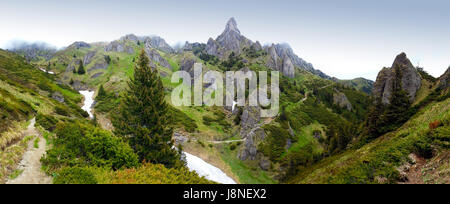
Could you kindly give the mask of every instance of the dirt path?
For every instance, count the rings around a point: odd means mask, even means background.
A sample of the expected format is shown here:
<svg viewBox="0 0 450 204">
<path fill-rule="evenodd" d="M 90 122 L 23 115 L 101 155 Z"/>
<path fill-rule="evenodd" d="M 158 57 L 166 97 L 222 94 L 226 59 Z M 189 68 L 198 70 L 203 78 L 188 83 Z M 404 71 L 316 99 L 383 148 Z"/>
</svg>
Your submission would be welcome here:
<svg viewBox="0 0 450 204">
<path fill-rule="evenodd" d="M 235 140 L 221 141 L 208 141 L 208 143 L 217 144 L 225 144 L 237 142 L 243 142 L 246 140 L 242 139 L 240 140 Z"/>
<path fill-rule="evenodd" d="M 46 141 L 41 135 L 35 128 L 35 118 L 33 118 L 30 123 L 25 133 L 26 136 L 33 135 L 38 136 L 35 138 L 40 138 L 38 145 L 40 146 L 37 148 L 34 147 L 34 143 L 35 139 L 34 139 L 29 142 L 27 152 L 24 153 L 22 160 L 19 164 L 18 170 L 24 171 L 15 179 L 7 181 L 7 184 L 51 184 L 52 178 L 46 175 L 41 169 L 41 165 L 40 161 L 41 157 L 45 154 L 46 150 Z"/>
</svg>

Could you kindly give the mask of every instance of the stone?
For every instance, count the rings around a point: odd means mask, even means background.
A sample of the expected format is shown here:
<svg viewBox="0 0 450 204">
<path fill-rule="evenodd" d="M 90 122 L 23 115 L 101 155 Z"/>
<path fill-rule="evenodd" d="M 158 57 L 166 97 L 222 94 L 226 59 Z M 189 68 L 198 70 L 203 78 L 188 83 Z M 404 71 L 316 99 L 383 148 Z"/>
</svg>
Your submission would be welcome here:
<svg viewBox="0 0 450 204">
<path fill-rule="evenodd" d="M 58 92 L 54 92 L 52 95 L 52 98 L 55 99 L 55 100 L 60 102 L 63 103 L 65 102 L 64 95 L 63 97 L 62 93 Z"/>
<path fill-rule="evenodd" d="M 334 93 L 333 94 L 333 103 L 341 108 L 345 108 L 349 111 L 352 111 L 352 105 L 345 94 L 336 90 L 338 92 Z"/>
</svg>

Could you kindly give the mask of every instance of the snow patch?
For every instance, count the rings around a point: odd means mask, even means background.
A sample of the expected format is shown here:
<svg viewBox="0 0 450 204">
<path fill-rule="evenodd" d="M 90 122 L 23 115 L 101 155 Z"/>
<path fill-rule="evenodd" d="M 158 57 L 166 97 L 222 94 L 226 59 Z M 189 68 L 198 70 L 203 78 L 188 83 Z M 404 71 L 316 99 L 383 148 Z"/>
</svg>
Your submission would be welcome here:
<svg viewBox="0 0 450 204">
<path fill-rule="evenodd" d="M 233 179 L 229 177 L 222 171 L 218 168 L 206 162 L 198 157 L 195 156 L 185 152 L 184 153 L 186 156 L 187 166 L 191 171 L 195 171 L 196 172 L 201 176 L 203 176 L 208 179 L 222 184 L 236 184 L 236 183 Z"/>
<path fill-rule="evenodd" d="M 92 113 L 92 106 L 94 102 L 94 97 L 93 99 L 94 91 L 91 91 L 87 90 L 85 91 L 80 91 L 80 95 L 81 94 L 83 95 L 85 99 L 84 104 L 82 108 L 84 110 L 89 113 L 90 118 L 92 118 L 94 117 Z"/>
</svg>

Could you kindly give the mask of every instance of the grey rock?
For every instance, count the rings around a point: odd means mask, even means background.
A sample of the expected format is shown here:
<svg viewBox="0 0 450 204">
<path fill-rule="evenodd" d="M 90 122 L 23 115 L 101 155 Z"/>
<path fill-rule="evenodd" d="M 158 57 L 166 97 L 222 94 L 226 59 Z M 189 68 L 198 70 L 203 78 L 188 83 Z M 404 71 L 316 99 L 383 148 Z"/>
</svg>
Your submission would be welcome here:
<svg viewBox="0 0 450 204">
<path fill-rule="evenodd" d="M 105 70 L 108 68 L 108 64 L 105 62 L 101 62 L 97 63 L 88 70 L 90 72 L 96 70 L 102 70 L 100 69 Z"/>
<path fill-rule="evenodd" d="M 443 89 L 447 89 L 450 85 L 450 67 L 449 67 L 444 74 L 440 77 L 439 77 L 438 81 L 439 79 L 439 87 Z"/>
<path fill-rule="evenodd" d="M 395 72 L 401 73 L 402 77 L 402 89 L 407 92 L 410 102 L 414 102 L 417 91 L 421 88 L 422 79 L 420 75 L 416 69 L 407 57 L 405 53 L 400 53 L 396 58 L 391 68 L 383 68 L 378 75 L 377 79 L 374 85 L 374 94 L 377 98 L 381 98 L 382 104 L 390 104 L 393 88 L 395 77 Z"/>
<path fill-rule="evenodd" d="M 336 90 L 338 92 L 334 93 L 333 94 L 333 103 L 338 106 L 342 108 L 345 108 L 350 111 L 352 110 L 352 105 L 345 94 Z"/>
<path fill-rule="evenodd" d="M 295 54 L 292 49 L 288 44 L 271 44 L 273 45 L 264 47 L 264 49 L 270 56 L 268 63 L 267 61 L 267 66 L 275 70 L 282 71 L 282 63 L 288 59 L 289 59 L 294 66 L 311 73 L 317 75 L 322 78 L 327 79 L 331 79 L 331 77 L 330 77 L 319 70 L 316 70 L 312 64 L 307 62 Z M 285 73 L 289 74 L 289 72 Z"/>
<path fill-rule="evenodd" d="M 127 45 L 126 44 L 124 41 L 114 41 L 105 46 L 105 51 L 108 52 L 124 52 L 129 54 L 133 54 L 135 49 Z"/>
<path fill-rule="evenodd" d="M 66 102 L 65 101 L 64 96 L 63 97 L 62 93 L 58 92 L 54 92 L 52 95 L 52 97 L 53 99 L 62 103 Z"/>
<path fill-rule="evenodd" d="M 262 170 L 266 171 L 270 170 L 271 164 L 270 160 L 266 159 L 261 159 L 259 163 L 259 165 Z"/>
<path fill-rule="evenodd" d="M 146 53 L 150 60 L 164 67 L 172 69 L 172 68 L 167 60 L 162 57 L 157 51 L 149 46 L 147 46 L 146 49 Z"/>
<path fill-rule="evenodd" d="M 175 132 L 173 136 L 173 139 L 176 146 L 185 144 L 189 139 L 188 137 L 180 133 L 176 132 Z"/>
<path fill-rule="evenodd" d="M 93 51 L 88 53 L 84 56 L 83 62 L 83 66 L 85 66 L 85 67 L 90 64 L 93 57 L 95 56 L 96 52 L 97 51 Z"/>
<path fill-rule="evenodd" d="M 69 48 L 74 48 L 78 49 L 83 48 L 89 48 L 92 46 L 89 44 L 84 42 L 78 41 L 80 42 L 76 42 L 69 46 Z"/>
<path fill-rule="evenodd" d="M 220 53 L 219 52 L 219 47 L 218 43 L 213 39 L 211 37 L 208 41 L 205 49 L 207 54 L 215 56 L 221 57 L 224 56 Z"/>
<path fill-rule="evenodd" d="M 99 77 L 105 73 L 102 72 L 98 72 L 100 73 L 97 73 L 91 76 L 92 79 L 98 78 Z"/>
<path fill-rule="evenodd" d="M 263 128 L 255 128 L 248 133 L 245 141 L 244 146 L 240 151 L 238 155 L 239 159 L 244 160 L 242 161 L 249 160 L 255 160 L 257 159 L 258 151 L 258 145 L 264 140 L 266 136 Z"/>
<path fill-rule="evenodd" d="M 155 37 L 150 37 L 146 38 L 145 42 L 146 46 L 148 46 L 152 48 L 157 49 L 164 52 L 169 53 L 174 53 L 175 51 L 164 39 L 158 36 L 153 36 Z"/>
</svg>

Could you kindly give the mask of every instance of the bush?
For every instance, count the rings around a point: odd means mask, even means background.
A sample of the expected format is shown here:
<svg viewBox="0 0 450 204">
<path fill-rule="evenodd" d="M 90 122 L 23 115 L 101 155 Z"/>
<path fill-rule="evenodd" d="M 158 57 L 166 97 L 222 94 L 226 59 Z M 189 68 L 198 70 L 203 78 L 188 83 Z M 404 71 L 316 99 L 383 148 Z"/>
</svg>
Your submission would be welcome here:
<svg viewBox="0 0 450 204">
<path fill-rule="evenodd" d="M 55 112 L 59 115 L 64 116 L 68 116 L 70 115 L 68 111 L 67 111 L 65 107 L 61 106 L 55 106 Z"/>
<path fill-rule="evenodd" d="M 68 167 L 70 168 L 66 168 L 62 169 L 54 179 L 54 184 L 97 184 L 97 181 L 95 177 L 93 172 L 86 168 L 78 167 Z"/>
<path fill-rule="evenodd" d="M 58 123 L 56 129 L 56 138 L 54 141 L 54 148 L 48 151 L 46 156 L 42 160 L 43 164 L 50 169 L 57 169 L 61 167 L 67 166 L 71 167 L 76 166 L 93 166 L 104 167 L 116 170 L 117 169 L 134 167 L 138 165 L 138 158 L 129 145 L 120 138 L 116 137 L 109 132 L 93 126 L 89 124 L 83 124 L 77 121 L 70 123 Z"/>
<path fill-rule="evenodd" d="M 52 131 L 54 130 L 58 121 L 55 117 L 49 115 L 45 115 L 40 113 L 36 116 L 36 123 L 45 129 L 45 130 Z"/>
</svg>

